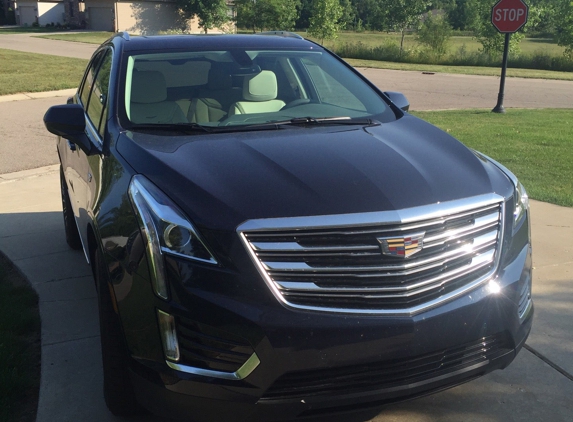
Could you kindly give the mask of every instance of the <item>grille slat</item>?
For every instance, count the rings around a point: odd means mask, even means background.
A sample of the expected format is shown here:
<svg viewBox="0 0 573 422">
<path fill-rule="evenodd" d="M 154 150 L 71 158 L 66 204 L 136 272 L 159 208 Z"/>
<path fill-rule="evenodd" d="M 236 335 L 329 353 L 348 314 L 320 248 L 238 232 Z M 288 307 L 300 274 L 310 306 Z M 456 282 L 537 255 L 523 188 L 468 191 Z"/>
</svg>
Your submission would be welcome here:
<svg viewBox="0 0 573 422">
<path fill-rule="evenodd" d="M 424 207 L 405 210 L 387 214 L 393 218 L 397 215 L 407 215 L 400 224 L 393 220 L 385 221 L 383 212 L 379 221 L 375 221 L 371 214 L 365 217 L 369 224 L 360 224 L 360 215 L 316 217 L 316 224 L 308 226 L 309 217 L 304 219 L 305 224 L 297 228 L 296 221 L 289 227 L 289 219 L 271 221 L 253 220 L 253 229 L 239 230 L 246 247 L 272 291 L 284 302 L 298 308 L 335 312 L 414 313 L 455 297 L 480 285 L 495 271 L 499 255 L 498 251 L 503 227 L 504 204 L 501 197 L 489 194 L 487 202 L 480 196 L 475 201 L 467 200 Z M 383 253 L 382 243 L 389 239 L 403 246 L 410 236 L 418 240 L 418 250 L 409 257 L 394 256 L 387 250 Z M 329 226 L 321 221 L 343 221 L 352 220 L 346 225 Z M 273 228 L 273 221 L 282 229 Z"/>
<path fill-rule="evenodd" d="M 283 281 L 275 281 L 279 288 L 287 293 L 296 292 L 312 295 L 316 293 L 322 294 L 335 293 L 339 294 L 360 293 L 399 292 L 404 292 L 413 291 L 438 282 L 442 284 L 464 275 L 468 275 L 472 272 L 489 264 L 493 261 L 493 256 L 494 252 L 490 251 L 489 253 L 481 255 L 475 258 L 465 267 L 461 267 L 453 271 L 443 273 L 436 277 L 428 279 L 418 283 L 401 286 L 349 288 L 350 287 L 340 288 L 327 288 L 319 286 L 314 283 L 306 283 Z M 407 296 L 407 294 L 398 293 L 389 297 Z"/>
</svg>

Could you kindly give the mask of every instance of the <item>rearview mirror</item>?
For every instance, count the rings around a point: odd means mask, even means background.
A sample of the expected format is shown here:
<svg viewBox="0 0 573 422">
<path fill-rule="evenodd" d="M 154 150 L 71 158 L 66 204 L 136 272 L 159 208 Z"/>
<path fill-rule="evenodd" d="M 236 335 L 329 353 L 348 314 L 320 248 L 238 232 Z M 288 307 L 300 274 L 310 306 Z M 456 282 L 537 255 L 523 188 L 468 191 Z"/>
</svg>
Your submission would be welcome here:
<svg viewBox="0 0 573 422">
<path fill-rule="evenodd" d="M 383 93 L 392 100 L 391 101 L 399 108 L 404 111 L 408 111 L 410 106 L 410 104 L 405 95 L 399 92 L 396 92 L 388 91 Z"/>
<path fill-rule="evenodd" d="M 85 117 L 83 107 L 78 104 L 64 104 L 50 107 L 44 116 L 44 124 L 49 132 L 67 139 L 71 142 L 77 145 L 88 155 L 92 152 L 92 145 L 89 139 L 85 133 Z"/>
</svg>

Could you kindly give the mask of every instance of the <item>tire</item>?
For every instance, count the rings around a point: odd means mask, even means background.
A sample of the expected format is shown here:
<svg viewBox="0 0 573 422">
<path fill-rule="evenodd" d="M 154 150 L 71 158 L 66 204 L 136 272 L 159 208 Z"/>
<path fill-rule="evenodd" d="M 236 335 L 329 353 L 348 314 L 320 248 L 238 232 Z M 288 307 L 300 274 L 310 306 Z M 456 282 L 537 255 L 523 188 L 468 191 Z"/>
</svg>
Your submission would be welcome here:
<svg viewBox="0 0 573 422">
<path fill-rule="evenodd" d="M 64 223 L 66 242 L 71 249 L 78 250 L 82 248 L 82 244 L 71 205 L 67 185 L 64 176 L 62 167 L 60 167 L 61 194 Z"/>
<path fill-rule="evenodd" d="M 105 402 L 108 408 L 114 416 L 128 417 L 142 413 L 142 408 L 137 402 L 129 374 L 129 354 L 125 342 L 118 315 L 113 307 L 111 286 L 108 282 L 101 254 L 98 249 L 94 255 L 94 275 L 97 288 L 99 309 L 100 333 L 103 370 L 103 389 Z"/>
</svg>

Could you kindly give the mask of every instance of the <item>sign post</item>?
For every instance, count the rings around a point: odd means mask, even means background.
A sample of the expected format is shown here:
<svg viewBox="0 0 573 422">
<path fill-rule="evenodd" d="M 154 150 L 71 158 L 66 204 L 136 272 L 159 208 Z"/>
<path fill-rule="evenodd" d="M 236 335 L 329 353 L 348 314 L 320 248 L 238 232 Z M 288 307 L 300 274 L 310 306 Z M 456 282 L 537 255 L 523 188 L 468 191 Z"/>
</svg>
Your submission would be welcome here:
<svg viewBox="0 0 573 422">
<path fill-rule="evenodd" d="M 528 5 L 522 0 L 499 0 L 493 7 L 491 21 L 495 28 L 501 33 L 505 33 L 505 39 L 500 88 L 497 104 L 492 111 L 498 113 L 505 113 L 505 109 L 503 105 L 504 97 L 506 72 L 509 52 L 509 46 L 511 34 L 516 32 L 526 24 L 528 19 Z"/>
</svg>

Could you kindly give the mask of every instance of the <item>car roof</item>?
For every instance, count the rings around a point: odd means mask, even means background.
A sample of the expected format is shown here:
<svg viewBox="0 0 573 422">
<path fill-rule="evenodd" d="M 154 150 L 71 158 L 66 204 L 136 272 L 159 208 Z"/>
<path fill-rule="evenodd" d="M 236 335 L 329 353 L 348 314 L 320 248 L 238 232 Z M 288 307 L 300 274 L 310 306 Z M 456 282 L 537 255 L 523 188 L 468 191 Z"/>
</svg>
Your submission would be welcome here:
<svg viewBox="0 0 573 422">
<path fill-rule="evenodd" d="M 146 50 L 163 50 L 198 49 L 196 50 L 237 48 L 248 49 L 304 49 L 311 50 L 320 48 L 320 46 L 312 42 L 299 37 L 278 35 L 202 35 L 172 35 L 150 36 L 135 36 L 122 38 L 122 47 L 124 52 Z M 122 37 L 118 34 L 115 39 Z"/>
</svg>

